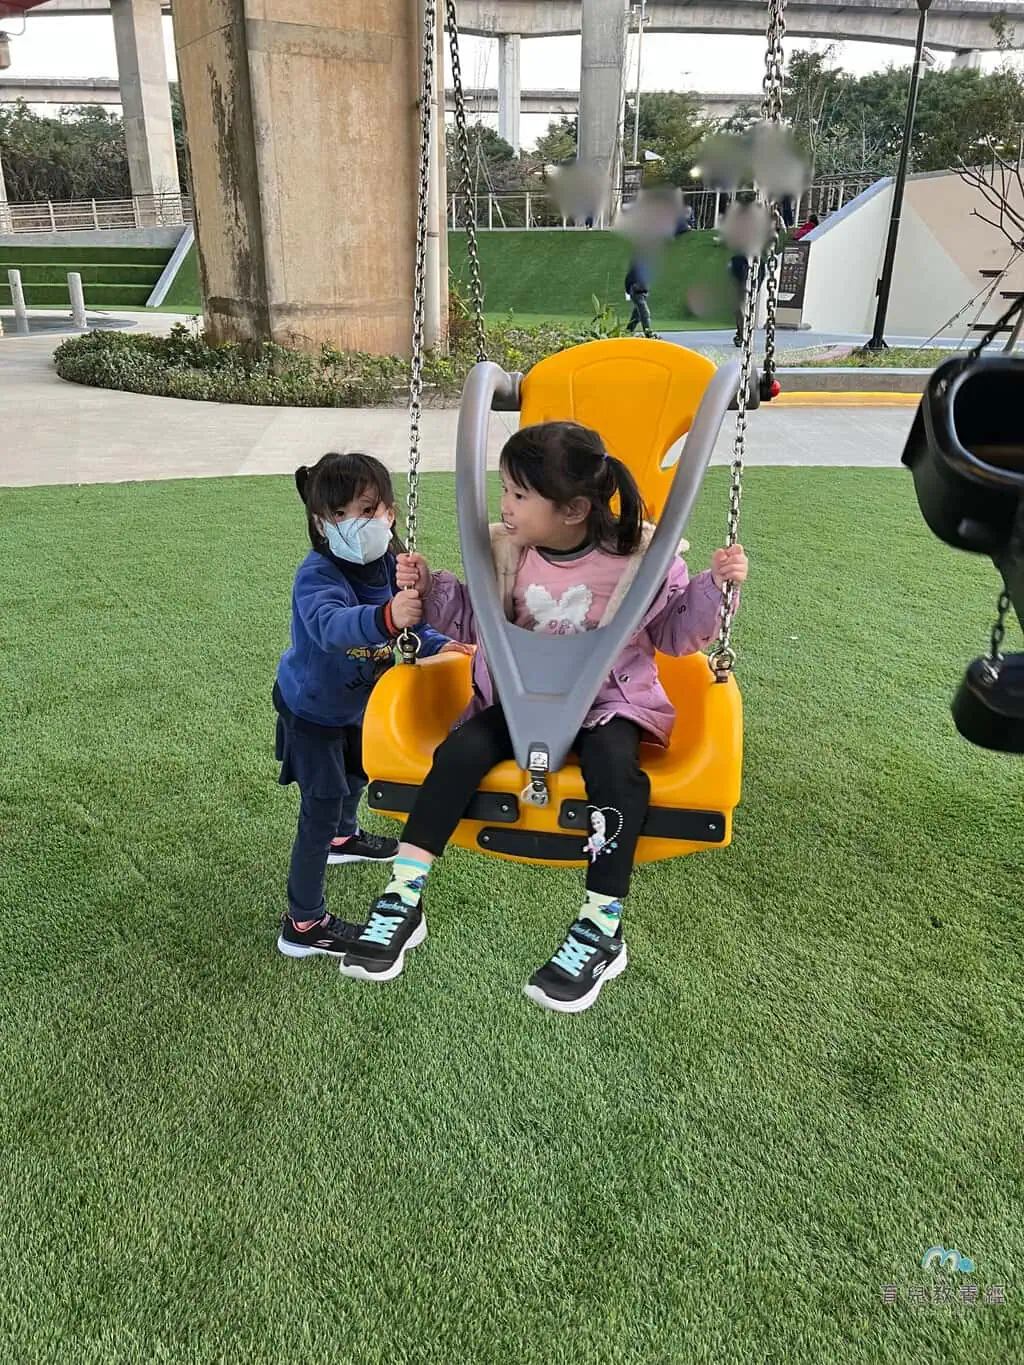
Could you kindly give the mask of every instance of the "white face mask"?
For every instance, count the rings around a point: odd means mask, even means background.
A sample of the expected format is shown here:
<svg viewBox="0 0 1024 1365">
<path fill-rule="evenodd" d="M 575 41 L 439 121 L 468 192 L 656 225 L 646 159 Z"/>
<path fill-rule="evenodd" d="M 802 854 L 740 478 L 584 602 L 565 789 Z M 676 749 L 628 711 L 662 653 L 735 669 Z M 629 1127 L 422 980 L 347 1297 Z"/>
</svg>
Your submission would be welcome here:
<svg viewBox="0 0 1024 1365">
<path fill-rule="evenodd" d="M 339 523 L 324 523 L 322 529 L 331 553 L 338 558 L 353 564 L 364 565 L 378 560 L 387 552 L 393 534 L 389 515 L 374 518 L 356 517 L 345 518 Z"/>
</svg>

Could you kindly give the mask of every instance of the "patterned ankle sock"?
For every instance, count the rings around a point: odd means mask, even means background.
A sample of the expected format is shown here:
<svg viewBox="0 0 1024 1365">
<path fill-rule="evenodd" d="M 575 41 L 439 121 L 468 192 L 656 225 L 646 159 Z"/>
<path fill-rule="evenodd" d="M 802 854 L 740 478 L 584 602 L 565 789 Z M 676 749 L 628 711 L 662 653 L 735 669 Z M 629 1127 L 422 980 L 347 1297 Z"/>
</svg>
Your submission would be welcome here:
<svg viewBox="0 0 1024 1365">
<path fill-rule="evenodd" d="M 397 894 L 405 905 L 412 909 L 419 904 L 425 882 L 431 865 L 411 858 L 397 857 L 393 865 L 394 871 L 392 879 L 386 888 L 385 894 Z"/>
<path fill-rule="evenodd" d="M 588 890 L 585 902 L 579 918 L 587 919 L 609 937 L 613 937 L 621 926 L 622 902 L 615 897 L 604 895 Z"/>
</svg>

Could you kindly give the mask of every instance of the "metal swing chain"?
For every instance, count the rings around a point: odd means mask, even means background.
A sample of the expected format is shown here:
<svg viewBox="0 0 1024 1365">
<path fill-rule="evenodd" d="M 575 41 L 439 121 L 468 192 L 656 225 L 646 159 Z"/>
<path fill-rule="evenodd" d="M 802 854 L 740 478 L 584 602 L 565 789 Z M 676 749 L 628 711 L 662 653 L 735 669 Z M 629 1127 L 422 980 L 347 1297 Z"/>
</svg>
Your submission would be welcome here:
<svg viewBox="0 0 1024 1365">
<path fill-rule="evenodd" d="M 986 671 L 994 682 L 998 678 L 1003 662 L 1002 645 L 1005 637 L 1006 619 L 1012 605 L 1010 595 L 1005 586 L 998 599 L 997 608 L 997 618 L 992 627 L 989 658 L 987 662 Z"/>
<path fill-rule="evenodd" d="M 753 367 L 753 339 L 760 257 L 749 258 L 744 303 L 740 382 L 737 397 L 737 418 L 732 460 L 726 547 L 731 548 L 738 543 L 746 439 L 748 398 Z M 781 122 L 783 81 L 783 40 L 785 32 L 785 0 L 770 0 L 762 112 L 766 121 Z M 731 644 L 731 632 L 736 599 L 736 584 L 728 580 L 722 590 L 719 637 L 709 655 L 709 663 L 717 682 L 726 683 L 734 669 L 737 655 Z M 778 213 L 775 209 L 775 235 L 770 245 L 768 313 L 766 320 L 766 372 L 774 373 L 775 310 L 777 303 L 777 282 L 772 265 L 778 237 Z"/>
<path fill-rule="evenodd" d="M 995 683 L 999 678 L 1004 660 L 1002 647 L 1006 632 L 1006 620 L 1013 604 L 1006 580 L 1005 572 L 1001 571 L 1003 586 L 997 601 L 997 615 L 991 631 L 989 657 L 984 661 L 983 676 L 990 685 Z M 1018 561 L 1024 554 L 1024 510 L 1019 509 L 1012 529 L 1008 550 L 1008 555 L 1011 561 Z"/>
<path fill-rule="evenodd" d="M 410 426 L 406 523 L 408 551 L 413 554 L 416 550 L 418 513 L 425 312 L 427 247 L 430 185 L 430 151 L 432 130 L 436 55 L 436 0 L 424 0 L 420 97 L 420 130 L 418 195 L 413 299 L 412 350 L 409 395 L 409 422 Z M 414 664 L 421 646 L 420 637 L 407 626 L 397 639 L 403 663 Z"/>
<path fill-rule="evenodd" d="M 483 291 L 476 231 L 476 206 L 473 194 L 465 102 L 459 48 L 459 32 L 455 0 L 446 0 L 446 17 L 449 39 L 455 112 L 456 140 L 465 205 L 464 220 L 470 269 L 470 285 L 477 361 L 482 362 L 487 360 L 486 335 L 483 308 Z"/>
<path fill-rule="evenodd" d="M 783 115 L 784 65 L 784 40 L 786 31 L 785 0 L 770 0 L 769 11 L 768 38 L 763 86 L 762 120 L 781 127 Z M 775 345 L 776 339 L 776 316 L 778 301 L 779 243 L 784 224 L 778 206 L 772 205 L 772 235 L 767 245 L 765 343 L 763 374 L 765 387 L 769 388 L 775 377 L 776 365 Z"/>
<path fill-rule="evenodd" d="M 997 615 L 991 631 L 989 655 L 984 666 L 984 674 L 990 684 L 998 680 L 1003 662 L 1002 646 L 1006 630 L 1006 619 L 1013 603 L 1005 585 L 997 600 Z M 1024 296 L 1014 300 L 1001 316 L 984 334 L 968 354 L 967 361 L 971 363 L 979 358 L 984 350 L 1013 318 L 1024 308 Z M 1016 556 L 1024 547 L 1024 516 L 1018 516 L 1012 539 L 1012 551 Z"/>
</svg>

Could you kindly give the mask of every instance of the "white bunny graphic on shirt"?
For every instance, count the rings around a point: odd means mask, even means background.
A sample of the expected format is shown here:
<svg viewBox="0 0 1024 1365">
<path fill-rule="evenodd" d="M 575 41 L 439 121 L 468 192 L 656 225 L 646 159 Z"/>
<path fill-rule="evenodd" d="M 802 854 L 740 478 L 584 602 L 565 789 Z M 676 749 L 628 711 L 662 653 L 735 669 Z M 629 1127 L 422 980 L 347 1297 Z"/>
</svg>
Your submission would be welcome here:
<svg viewBox="0 0 1024 1365">
<path fill-rule="evenodd" d="M 584 583 L 569 588 L 556 600 L 544 585 L 532 584 L 527 587 L 525 594 L 525 606 L 535 623 L 532 629 L 536 632 L 557 635 L 567 635 L 581 633 L 587 629 L 587 615 L 593 601 L 592 589 Z"/>
</svg>

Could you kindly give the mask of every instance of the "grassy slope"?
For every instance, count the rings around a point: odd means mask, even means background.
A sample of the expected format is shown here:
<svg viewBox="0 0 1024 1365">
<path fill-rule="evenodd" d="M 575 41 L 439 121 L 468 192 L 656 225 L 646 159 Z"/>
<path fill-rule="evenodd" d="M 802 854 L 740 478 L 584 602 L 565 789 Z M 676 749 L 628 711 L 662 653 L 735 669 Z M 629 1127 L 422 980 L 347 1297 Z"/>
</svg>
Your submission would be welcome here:
<svg viewBox="0 0 1024 1365">
<path fill-rule="evenodd" d="M 991 568 L 938 546 L 921 526 L 905 476 L 883 471 L 753 469 L 747 477 L 744 536 L 755 566 L 739 625 L 748 724 L 745 793 L 732 850 L 640 870 L 627 910 L 632 966 L 588 1016 L 551 1020 L 521 999 L 520 982 L 553 948 L 579 900 L 578 874 L 504 866 L 455 850 L 430 882 L 431 939 L 394 987 L 364 990 L 321 963 L 287 963 L 273 952 L 296 799 L 275 785 L 269 683 L 287 632 L 290 579 L 304 544 L 290 478 L 0 491 L 5 564 L 0 583 L 0 894 L 7 931 L 0 1010 L 1 1357 L 16 1362 L 246 1361 L 658 1363 L 1009 1361 L 1019 1356 L 1024 1225 L 1020 761 L 974 751 L 954 736 L 946 709 L 963 661 L 982 644 L 995 590 Z M 882 1306 L 881 1285 L 923 1282 L 922 1249 L 937 1242 L 976 1258 L 976 1284 L 1006 1284 L 1008 1305 L 949 1312 Z M 450 478 L 425 479 L 424 546 L 436 563 L 456 563 Z M 698 567 L 721 538 L 726 472 L 714 470 L 690 534 Z M 379 869 L 331 871 L 332 908 L 359 915 L 382 884 Z"/>
<path fill-rule="evenodd" d="M 628 246 L 618 235 L 606 232 L 528 231 L 482 231 L 479 236 L 487 312 L 493 318 L 509 313 L 540 318 L 590 319 L 593 295 L 627 313 L 622 286 L 628 263 Z M 710 233 L 693 233 L 671 244 L 666 250 L 663 269 L 651 293 L 654 322 L 660 329 L 729 325 L 728 312 L 714 294 L 713 317 L 695 318 L 687 306 L 687 290 L 697 281 L 710 282 L 720 290 L 724 282 L 725 253 L 714 245 Z M 186 257 L 164 305 L 183 312 L 199 308 L 200 295 L 195 250 Z M 468 292 L 464 233 L 449 233 L 450 269 L 461 290 Z"/>
</svg>

